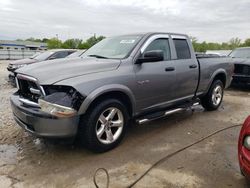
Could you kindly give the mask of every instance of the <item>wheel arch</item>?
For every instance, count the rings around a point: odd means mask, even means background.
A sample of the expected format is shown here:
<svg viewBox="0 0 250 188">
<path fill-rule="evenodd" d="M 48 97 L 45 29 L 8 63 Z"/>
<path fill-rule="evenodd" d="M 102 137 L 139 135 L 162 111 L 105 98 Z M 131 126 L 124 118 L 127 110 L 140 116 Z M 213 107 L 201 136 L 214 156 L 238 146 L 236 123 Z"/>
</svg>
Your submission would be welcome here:
<svg viewBox="0 0 250 188">
<path fill-rule="evenodd" d="M 211 79 L 206 91 L 206 93 L 208 92 L 212 84 L 215 80 L 219 80 L 222 81 L 222 82 L 224 86 L 225 89 L 227 82 L 227 75 L 225 70 L 221 69 L 220 69 L 216 71 L 216 73 L 215 71 L 211 77 Z"/>
<path fill-rule="evenodd" d="M 108 98 L 114 98 L 119 100 L 124 103 L 124 104 L 127 108 L 128 112 L 130 116 L 133 116 L 135 111 L 135 100 L 133 95 L 131 91 L 128 87 L 121 85 L 115 84 L 111 84 L 113 85 L 104 86 L 97 89 L 90 93 L 83 102 L 80 108 L 78 113 L 81 115 L 84 114 L 92 107 L 97 103 Z"/>
</svg>

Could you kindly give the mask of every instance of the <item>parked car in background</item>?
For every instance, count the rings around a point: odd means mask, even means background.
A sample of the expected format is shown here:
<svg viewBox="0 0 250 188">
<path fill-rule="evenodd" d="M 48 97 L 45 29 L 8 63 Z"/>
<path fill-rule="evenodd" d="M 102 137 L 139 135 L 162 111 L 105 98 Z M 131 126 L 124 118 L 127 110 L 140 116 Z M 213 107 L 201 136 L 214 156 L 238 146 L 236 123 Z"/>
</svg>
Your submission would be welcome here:
<svg viewBox="0 0 250 188">
<path fill-rule="evenodd" d="M 28 58 L 25 59 L 33 59 L 37 56 L 41 54 L 43 52 L 38 52 L 36 53 L 30 57 Z"/>
<path fill-rule="evenodd" d="M 200 53 L 196 53 L 196 57 L 199 58 L 217 58 L 222 57 L 216 54 L 212 54 Z"/>
<path fill-rule="evenodd" d="M 29 58 L 18 60 L 13 61 L 8 65 L 7 70 L 10 72 L 8 78 L 9 76 L 9 81 L 13 84 L 15 84 L 15 76 L 14 71 L 24 66 L 39 62 L 49 60 L 55 59 L 64 58 L 69 55 L 75 52 L 77 50 L 71 49 L 58 49 L 54 50 L 50 50 L 39 54 L 36 54 Z"/>
<path fill-rule="evenodd" d="M 77 50 L 77 51 L 73 53 L 66 57 L 67 58 L 74 58 L 79 57 L 87 50 Z"/>
<path fill-rule="evenodd" d="M 243 175 L 249 180 L 250 180 L 250 115 L 245 121 L 241 129 L 238 142 L 238 156 L 240 168 Z"/>
<path fill-rule="evenodd" d="M 52 63 L 47 62 L 31 65 L 17 70 L 17 79 L 18 91 L 11 96 L 11 102 L 14 118 L 19 125 L 29 132 L 40 137 L 73 137 L 77 135 L 81 143 L 96 152 L 104 152 L 117 146 L 125 134 L 130 119 L 134 119 L 137 123 L 142 124 L 173 113 L 180 112 L 191 106 L 200 102 L 206 110 L 217 110 L 222 102 L 224 89 L 230 85 L 234 67 L 231 58 L 196 58 L 191 41 L 187 35 L 168 33 L 147 33 L 141 34 L 117 36 L 104 39 L 89 49 L 79 58 L 65 58 L 61 60 L 56 60 Z"/>
<path fill-rule="evenodd" d="M 206 54 L 213 54 L 223 57 L 228 56 L 231 52 L 231 50 L 208 50 L 207 49 Z"/>
<path fill-rule="evenodd" d="M 235 68 L 233 78 L 233 84 L 239 84 L 250 85 L 250 47 L 245 47 L 243 48 L 238 48 L 232 51 L 229 55 L 230 57 L 234 58 L 235 66 Z"/>
</svg>

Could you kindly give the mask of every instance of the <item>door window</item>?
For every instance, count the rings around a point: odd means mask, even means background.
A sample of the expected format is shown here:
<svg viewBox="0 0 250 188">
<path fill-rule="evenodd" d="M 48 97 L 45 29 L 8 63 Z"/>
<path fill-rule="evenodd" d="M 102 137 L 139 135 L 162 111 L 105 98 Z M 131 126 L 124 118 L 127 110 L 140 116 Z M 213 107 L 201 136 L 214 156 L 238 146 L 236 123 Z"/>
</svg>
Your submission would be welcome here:
<svg viewBox="0 0 250 188">
<path fill-rule="evenodd" d="M 186 39 L 173 39 L 174 42 L 177 55 L 177 59 L 191 59 L 191 55 L 190 51 L 189 46 Z"/>
<path fill-rule="evenodd" d="M 170 60 L 171 56 L 170 53 L 170 49 L 169 42 L 167 38 L 160 38 L 158 39 L 157 39 L 151 42 L 145 50 L 144 53 L 148 51 L 157 50 L 161 50 L 163 51 L 164 59 L 165 60 Z"/>
</svg>

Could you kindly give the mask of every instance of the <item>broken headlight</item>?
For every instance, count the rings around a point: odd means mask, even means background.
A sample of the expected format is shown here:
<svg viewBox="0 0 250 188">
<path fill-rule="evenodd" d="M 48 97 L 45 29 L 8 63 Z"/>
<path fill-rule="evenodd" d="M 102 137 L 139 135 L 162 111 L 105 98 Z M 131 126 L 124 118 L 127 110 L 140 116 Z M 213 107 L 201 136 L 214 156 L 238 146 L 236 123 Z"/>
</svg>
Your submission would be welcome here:
<svg viewBox="0 0 250 188">
<path fill-rule="evenodd" d="M 44 90 L 45 90 L 46 96 L 39 98 L 38 102 L 40 106 L 41 110 L 52 115 L 54 115 L 58 117 L 71 117 L 77 114 L 77 112 L 79 109 L 84 99 L 84 97 L 78 92 L 73 88 L 69 86 L 43 86 Z"/>
<path fill-rule="evenodd" d="M 71 117 L 77 114 L 77 111 L 72 108 L 64 106 L 59 105 L 52 103 L 46 101 L 42 99 L 39 99 L 38 102 L 41 109 L 43 111 L 50 114 L 60 117 Z"/>
</svg>

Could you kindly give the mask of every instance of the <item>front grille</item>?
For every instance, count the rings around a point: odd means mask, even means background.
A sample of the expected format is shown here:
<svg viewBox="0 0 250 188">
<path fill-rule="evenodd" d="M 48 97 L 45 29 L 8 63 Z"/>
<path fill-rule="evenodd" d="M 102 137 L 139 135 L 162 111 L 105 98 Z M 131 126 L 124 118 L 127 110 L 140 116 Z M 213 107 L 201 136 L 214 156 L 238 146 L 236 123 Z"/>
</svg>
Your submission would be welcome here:
<svg viewBox="0 0 250 188">
<path fill-rule="evenodd" d="M 19 95 L 24 98 L 34 102 L 38 102 L 39 97 L 41 96 L 40 94 L 36 94 L 31 92 L 31 89 L 39 90 L 40 92 L 40 89 L 36 82 L 35 82 L 32 80 L 25 79 L 19 78 L 17 78 L 17 80 L 19 88 Z"/>
<path fill-rule="evenodd" d="M 234 73 L 236 74 L 245 75 L 250 75 L 250 65 L 236 64 L 235 65 L 235 69 Z"/>
</svg>

